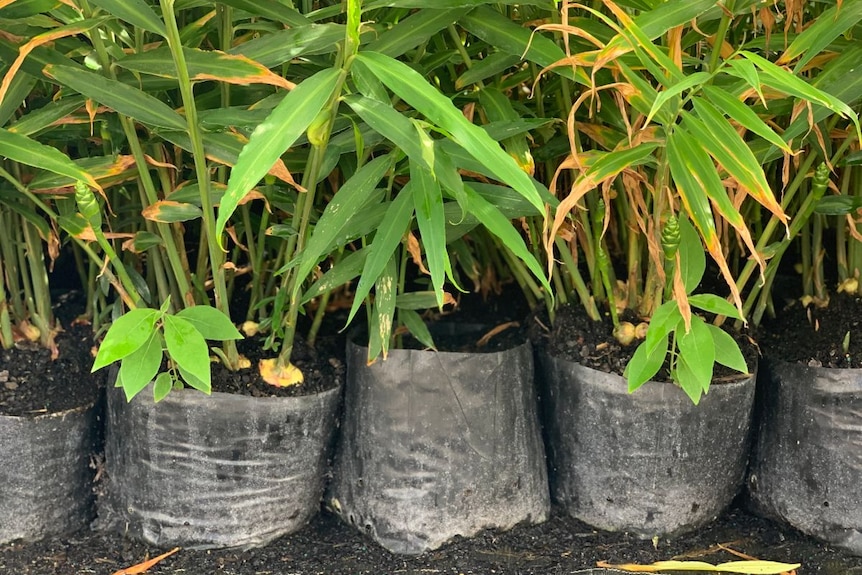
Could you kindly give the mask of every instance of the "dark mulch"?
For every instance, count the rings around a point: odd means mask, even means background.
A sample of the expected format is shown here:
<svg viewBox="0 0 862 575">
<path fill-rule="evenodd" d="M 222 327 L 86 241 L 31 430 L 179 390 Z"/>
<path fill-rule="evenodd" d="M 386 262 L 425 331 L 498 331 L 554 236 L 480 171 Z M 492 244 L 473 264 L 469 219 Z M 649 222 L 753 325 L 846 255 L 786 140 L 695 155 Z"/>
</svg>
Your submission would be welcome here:
<svg viewBox="0 0 862 575">
<path fill-rule="evenodd" d="M 511 575 L 548 575 L 613 573 L 608 570 L 595 568 L 598 561 L 647 563 L 674 558 L 716 563 L 738 559 L 720 546 L 768 560 L 803 563 L 797 574 L 849 575 L 862 573 L 862 560 L 810 539 L 791 528 L 780 526 L 735 508 L 695 534 L 656 542 L 638 540 L 628 535 L 599 532 L 571 518 L 556 514 L 546 524 L 518 527 L 506 533 L 487 531 L 474 538 L 458 541 L 417 557 L 395 556 L 327 513 L 317 516 L 310 525 L 295 534 L 286 536 L 259 550 L 180 551 L 149 570 L 151 574 L 298 575 L 492 574 Z M 81 532 L 32 544 L 19 543 L 0 546 L 0 573 L 28 575 L 110 574 L 158 555 L 165 551 L 123 539 L 119 534 Z"/>
</svg>

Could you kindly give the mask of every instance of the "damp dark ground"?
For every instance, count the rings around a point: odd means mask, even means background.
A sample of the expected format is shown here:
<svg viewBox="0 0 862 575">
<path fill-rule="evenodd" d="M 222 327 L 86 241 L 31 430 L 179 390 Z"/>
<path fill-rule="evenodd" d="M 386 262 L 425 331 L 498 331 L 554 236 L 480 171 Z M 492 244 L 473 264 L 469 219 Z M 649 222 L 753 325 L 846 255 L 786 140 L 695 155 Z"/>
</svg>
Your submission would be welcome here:
<svg viewBox="0 0 862 575">
<path fill-rule="evenodd" d="M 330 514 L 321 514 L 299 532 L 279 539 L 264 548 L 249 550 L 197 551 L 182 549 L 151 568 L 147 573 L 197 575 L 390 575 L 449 574 L 453 575 L 604 574 L 619 571 L 596 568 L 597 562 L 619 563 L 647 563 L 675 558 L 716 563 L 737 560 L 734 551 L 766 560 L 802 563 L 796 575 L 822 574 L 837 575 L 862 574 L 862 558 L 854 557 L 804 536 L 797 531 L 751 515 L 738 506 L 698 532 L 656 542 L 639 540 L 627 535 L 599 532 L 577 521 L 555 513 L 547 523 L 531 526 L 519 526 L 505 533 L 487 531 L 474 538 L 453 542 L 437 550 L 413 557 L 392 555 Z M 16 543 L 0 546 L 0 573 L 29 575 L 114 574 L 166 551 L 126 540 L 121 534 L 96 533 L 84 531 L 35 543 Z"/>
</svg>

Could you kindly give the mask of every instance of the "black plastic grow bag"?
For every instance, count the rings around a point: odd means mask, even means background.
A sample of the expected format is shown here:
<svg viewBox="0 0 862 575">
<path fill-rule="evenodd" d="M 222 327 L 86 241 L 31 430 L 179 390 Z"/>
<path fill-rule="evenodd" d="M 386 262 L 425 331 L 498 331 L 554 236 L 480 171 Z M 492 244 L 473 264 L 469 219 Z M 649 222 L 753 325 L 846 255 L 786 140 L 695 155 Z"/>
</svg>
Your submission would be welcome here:
<svg viewBox="0 0 862 575">
<path fill-rule="evenodd" d="M 508 351 L 481 354 L 404 350 L 391 350 L 388 360 L 366 365 L 367 348 L 348 343 L 344 420 L 338 445 L 328 504 L 346 520 L 394 553 L 415 554 L 438 547 L 457 535 L 470 536 L 485 528 L 507 529 L 522 521 L 536 523 L 547 520 L 549 509 L 546 467 L 538 419 L 531 347 L 526 343 Z"/>
<path fill-rule="evenodd" d="M 862 370 L 812 367 L 802 364 L 771 360 L 766 362 L 759 430 L 749 478 L 749 492 L 756 509 L 763 514 L 783 520 L 804 532 L 862 556 Z"/>
<path fill-rule="evenodd" d="M 99 518 L 94 526 L 99 529 L 116 530 L 155 545 L 200 548 L 259 546 L 302 527 L 319 509 L 328 459 L 327 452 L 335 425 L 340 388 L 310 396 L 258 398 L 214 392 L 210 397 L 190 389 L 174 391 L 159 404 L 154 404 L 150 387 L 128 404 L 121 389 L 111 388 L 108 392 L 106 431 L 106 485 L 98 503 Z"/>
<path fill-rule="evenodd" d="M 624 379 L 618 375 L 601 372 L 542 352 L 540 356 L 546 433 L 549 456 L 551 494 L 568 514 L 593 526 L 610 531 L 626 531 L 643 538 L 685 532 L 711 521 L 728 506 L 742 485 L 748 459 L 752 410 L 755 392 L 755 376 L 734 383 L 713 384 L 698 406 L 694 405 L 682 390 L 670 383 L 648 382 L 630 395 Z"/>
<path fill-rule="evenodd" d="M 94 513 L 93 479 L 95 472 L 90 459 L 95 447 L 96 433 L 96 408 L 93 404 L 75 409 L 32 417 L 16 416 L 0 416 L 0 522 L 0 544 L 18 539 L 31 540 L 81 529 L 91 521 Z"/>
</svg>

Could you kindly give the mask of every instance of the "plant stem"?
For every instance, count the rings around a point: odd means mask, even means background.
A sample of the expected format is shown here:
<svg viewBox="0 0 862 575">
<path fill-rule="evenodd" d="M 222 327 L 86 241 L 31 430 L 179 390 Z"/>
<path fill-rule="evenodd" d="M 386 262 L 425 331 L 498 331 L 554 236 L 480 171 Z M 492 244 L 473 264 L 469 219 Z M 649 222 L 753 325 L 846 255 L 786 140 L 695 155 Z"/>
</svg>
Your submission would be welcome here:
<svg viewBox="0 0 862 575">
<path fill-rule="evenodd" d="M 193 87 L 184 55 L 174 9 L 174 0 L 159 0 L 167 31 L 167 39 L 177 71 L 178 81 L 184 107 L 189 134 L 192 145 L 196 176 L 198 181 L 204 223 L 202 232 L 206 237 L 214 285 L 215 307 L 230 318 L 230 312 L 227 299 L 224 262 L 225 257 L 215 236 L 215 216 L 210 191 L 210 177 L 197 115 L 197 110 L 193 92 Z M 238 366 L 238 354 L 234 340 L 227 340 L 222 344 L 227 360 L 227 367 L 234 371 Z"/>
</svg>

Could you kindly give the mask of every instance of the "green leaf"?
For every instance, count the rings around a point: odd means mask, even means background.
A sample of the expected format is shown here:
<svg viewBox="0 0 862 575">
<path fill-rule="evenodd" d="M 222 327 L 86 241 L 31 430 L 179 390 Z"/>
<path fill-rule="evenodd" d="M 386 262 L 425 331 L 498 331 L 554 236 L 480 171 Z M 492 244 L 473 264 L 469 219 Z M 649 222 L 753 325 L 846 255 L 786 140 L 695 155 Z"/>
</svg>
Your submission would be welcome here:
<svg viewBox="0 0 862 575">
<path fill-rule="evenodd" d="M 156 377 L 153 390 L 154 400 L 157 403 L 166 397 L 172 389 L 174 382 L 169 372 L 162 372 Z"/>
<path fill-rule="evenodd" d="M 112 109 L 121 114 L 134 119 L 148 126 L 182 130 L 187 128 L 185 119 L 169 106 L 158 99 L 136 88 L 126 84 L 83 69 L 69 66 L 49 65 L 44 71 L 62 85 L 67 86 L 83 95 Z"/>
<path fill-rule="evenodd" d="M 442 129 L 449 133 L 454 140 L 496 175 L 498 179 L 514 188 L 532 203 L 538 214 L 544 214 L 544 206 L 540 196 L 528 175 L 520 169 L 514 159 L 510 156 L 482 129 L 468 121 L 446 96 L 442 94 L 413 69 L 403 63 L 378 53 L 361 53 L 357 56 L 387 87 Z"/>
<path fill-rule="evenodd" d="M 830 43 L 855 26 L 862 18 L 862 3 L 856 2 L 845 2 L 840 7 L 836 4 L 820 13 L 801 34 L 796 37 L 778 60 L 777 64 L 787 64 L 800 55 L 805 54 L 796 64 L 793 72 L 798 73 L 815 57 L 823 52 Z"/>
<path fill-rule="evenodd" d="M 519 25 L 499 12 L 488 6 L 479 6 L 459 20 L 458 24 L 490 46 L 507 54 L 535 63 L 544 68 L 566 58 L 565 52 L 553 41 L 540 34 L 534 34 L 528 29 Z M 590 79 L 580 66 L 576 72 L 569 66 L 562 66 L 552 69 L 555 73 L 568 78 L 572 78 L 584 86 L 590 86 Z"/>
<path fill-rule="evenodd" d="M 156 33 L 163 37 L 167 36 L 165 25 L 156 13 L 147 4 L 144 0 L 92 0 L 92 4 L 96 5 L 115 17 L 130 24 L 134 27 Z"/>
<path fill-rule="evenodd" d="M 707 324 L 712 336 L 715 350 L 715 361 L 718 363 L 742 373 L 749 373 L 744 357 L 735 339 L 729 334 L 720 328 L 711 324 Z"/>
<path fill-rule="evenodd" d="M 205 381 L 200 379 L 185 369 L 180 365 L 178 365 L 178 369 L 182 378 L 182 381 L 188 385 L 208 395 L 212 393 L 211 382 L 209 378 Z"/>
<path fill-rule="evenodd" d="M 822 106 L 851 120 L 856 128 L 858 136 L 860 130 L 859 119 L 850 107 L 838 98 L 820 89 L 767 60 L 758 54 L 742 50 L 740 54 L 756 65 L 764 74 L 762 81 L 766 84 L 785 93 Z"/>
<path fill-rule="evenodd" d="M 388 30 L 383 33 L 375 40 L 363 47 L 364 50 L 381 53 L 392 58 L 396 58 L 427 41 L 436 34 L 459 21 L 469 10 L 469 8 L 443 9 L 448 7 L 440 6 L 436 1 L 432 9 L 422 9 L 401 20 Z M 425 8 L 429 6 L 427 2 L 420 8 Z"/>
<path fill-rule="evenodd" d="M 25 136 L 30 136 L 50 127 L 57 121 L 65 118 L 78 109 L 84 107 L 86 98 L 79 96 L 68 96 L 56 101 L 50 102 L 39 108 L 24 115 L 8 127 L 9 131 Z"/>
<path fill-rule="evenodd" d="M 627 380 L 629 393 L 633 392 L 656 375 L 664 363 L 668 348 L 668 338 L 665 334 L 665 336 L 657 340 L 651 352 L 648 349 L 647 342 L 644 342 L 639 345 L 626 367 L 624 374 Z"/>
<path fill-rule="evenodd" d="M 159 371 L 163 356 L 161 337 L 157 331 L 153 331 L 147 341 L 139 348 L 121 361 L 119 373 L 127 400 L 129 401 L 149 384 Z"/>
<path fill-rule="evenodd" d="M 339 190 L 327 205 L 315 227 L 303 253 L 297 272 L 299 278 L 306 278 L 344 230 L 347 225 L 366 203 L 378 183 L 391 166 L 392 159 L 387 155 L 376 158 L 359 169 Z M 295 289 L 300 289 L 299 281 Z"/>
<path fill-rule="evenodd" d="M 389 204 L 385 215 L 373 239 L 362 273 L 355 291 L 353 304 L 348 317 L 348 323 L 351 321 L 368 294 L 386 268 L 393 256 L 410 224 L 413 214 L 413 203 L 412 193 L 410 187 L 404 187 Z M 393 317 L 389 314 L 390 323 Z M 394 294 L 392 304 L 394 307 Z"/>
<path fill-rule="evenodd" d="M 24 135 L 0 128 L 0 156 L 19 163 L 42 169 L 74 179 L 86 182 L 92 188 L 100 189 L 100 187 L 92 177 L 92 176 L 78 166 L 66 155 L 53 147 L 45 145 Z"/>
<path fill-rule="evenodd" d="M 314 55 L 327 53 L 335 51 L 337 43 L 345 37 L 345 28 L 343 24 L 327 23 L 325 24 L 314 24 L 271 32 L 234 47 L 227 52 L 231 54 L 239 54 L 258 62 L 267 67 L 272 68 L 289 62 L 295 58 L 304 55 Z"/>
<path fill-rule="evenodd" d="M 748 130 L 756 134 L 783 151 L 789 154 L 793 153 L 789 145 L 747 105 L 723 89 L 713 86 L 703 86 L 702 91 L 715 106 Z M 751 62 L 743 61 L 749 64 Z M 751 67 L 754 71 L 753 64 Z"/>
<path fill-rule="evenodd" d="M 242 339 L 242 336 L 228 317 L 221 311 L 214 307 L 207 305 L 197 305 L 183 309 L 177 313 L 175 317 L 180 317 L 186 320 L 194 326 L 197 331 L 209 340 L 217 340 L 221 341 Z"/>
<path fill-rule="evenodd" d="M 508 218 L 499 211 L 496 207 L 481 196 L 470 187 L 465 185 L 464 192 L 465 211 L 474 216 L 485 226 L 488 231 L 499 238 L 505 246 L 513 252 L 526 266 L 541 283 L 545 290 L 549 293 L 553 293 L 548 280 L 544 274 L 541 266 L 532 253 L 526 246 L 522 237 L 513 226 Z"/>
<path fill-rule="evenodd" d="M 155 331 L 155 325 L 160 316 L 160 312 L 152 309 L 138 308 L 127 312 L 112 323 L 105 337 L 100 346 L 91 371 L 92 372 L 130 355 L 146 343 Z"/>
<path fill-rule="evenodd" d="M 700 283 L 706 268 L 706 259 L 700 238 L 688 218 L 681 218 L 679 222 L 680 232 L 679 259 L 680 265 L 680 273 L 687 294 L 691 293 Z"/>
<path fill-rule="evenodd" d="M 233 213 L 239 203 L 248 193 L 268 172 L 286 149 L 292 145 L 318 115 L 328 101 L 339 82 L 342 73 L 337 69 L 330 68 L 319 72 L 304 81 L 291 91 L 273 110 L 264 122 L 256 128 L 240 154 L 236 164 L 232 170 L 226 191 L 219 209 L 216 225 L 216 234 L 221 244 L 221 236 L 228 219 Z"/>
<path fill-rule="evenodd" d="M 741 319 L 735 306 L 723 298 L 713 294 L 697 294 L 689 296 L 688 301 L 691 306 L 718 315 L 722 315 L 736 319 Z"/>
<path fill-rule="evenodd" d="M 817 203 L 813 212 L 824 215 L 846 215 L 854 212 L 862 206 L 862 198 L 855 196 L 845 196 L 826 196 L 821 198 Z"/>
<path fill-rule="evenodd" d="M 174 223 L 195 220 L 201 218 L 203 213 L 200 207 L 190 203 L 184 203 L 171 200 L 161 200 L 149 205 L 142 211 L 142 215 L 148 220 L 161 223 Z"/>
<path fill-rule="evenodd" d="M 168 353 L 178 366 L 195 378 L 209 387 L 211 380 L 211 371 L 208 346 L 203 336 L 190 321 L 176 315 L 165 315 L 163 320 L 164 338 Z"/>
<path fill-rule="evenodd" d="M 367 247 L 351 253 L 342 259 L 333 267 L 311 285 L 302 297 L 301 302 L 303 304 L 330 291 L 346 284 L 359 276 L 363 268 L 369 251 Z"/>
<path fill-rule="evenodd" d="M 477 62 L 470 68 L 465 70 L 463 74 L 456 79 L 455 84 L 456 89 L 462 89 L 473 84 L 478 83 L 503 72 L 507 69 L 516 65 L 520 62 L 520 57 L 516 55 L 508 54 L 501 52 L 496 52 L 487 56 L 483 59 Z"/>
<path fill-rule="evenodd" d="M 682 316 L 678 306 L 675 300 L 670 300 L 658 307 L 649 321 L 649 328 L 644 343 L 640 344 L 646 348 L 645 353 L 651 356 L 669 334 L 676 329 L 678 324 L 682 321 Z"/>
<path fill-rule="evenodd" d="M 443 287 L 447 272 L 451 277 L 451 265 L 446 247 L 446 224 L 443 203 L 442 191 L 439 184 L 427 168 L 411 160 L 410 167 L 412 193 L 417 223 L 419 228 L 438 307 L 442 308 L 444 298 Z"/>
<path fill-rule="evenodd" d="M 435 292 L 431 291 L 417 291 L 408 293 L 398 294 L 396 301 L 396 305 L 399 310 L 415 310 L 434 308 L 437 304 Z"/>
<path fill-rule="evenodd" d="M 308 25 L 311 23 L 306 17 L 296 10 L 281 2 L 269 0 L 222 0 L 223 4 L 242 10 L 256 17 L 262 17 L 272 20 L 277 23 L 284 24 L 290 27 L 299 27 Z"/>
<path fill-rule="evenodd" d="M 402 308 L 399 306 L 398 316 L 400 320 L 412 335 L 421 343 L 427 347 L 436 351 L 436 348 L 429 330 L 419 314 L 410 309 Z"/>
<path fill-rule="evenodd" d="M 385 269 L 376 280 L 375 287 L 375 294 L 370 331 L 368 362 L 374 361 L 382 352 L 384 361 L 387 357 L 390 342 L 395 309 L 396 296 L 397 268 L 396 256 L 394 253 L 385 265 Z"/>
<path fill-rule="evenodd" d="M 671 99 L 678 96 L 683 92 L 691 89 L 705 83 L 711 76 L 708 72 L 696 72 L 675 83 L 670 87 L 658 93 L 656 98 L 646 119 L 646 123 L 650 122 L 657 111 Z"/>
<path fill-rule="evenodd" d="M 697 316 L 691 315 L 691 329 L 686 333 L 677 335 L 676 339 L 679 350 L 679 359 L 686 363 L 689 371 L 705 394 L 708 390 L 712 377 L 715 360 L 715 348 L 712 334 L 704 321 Z M 690 374 L 686 372 L 686 377 Z"/>
<path fill-rule="evenodd" d="M 688 361 L 684 357 L 680 357 L 677 362 L 676 369 L 673 375 L 675 381 L 691 400 L 694 405 L 698 405 L 702 395 L 705 391 L 695 372 Z"/>
</svg>

